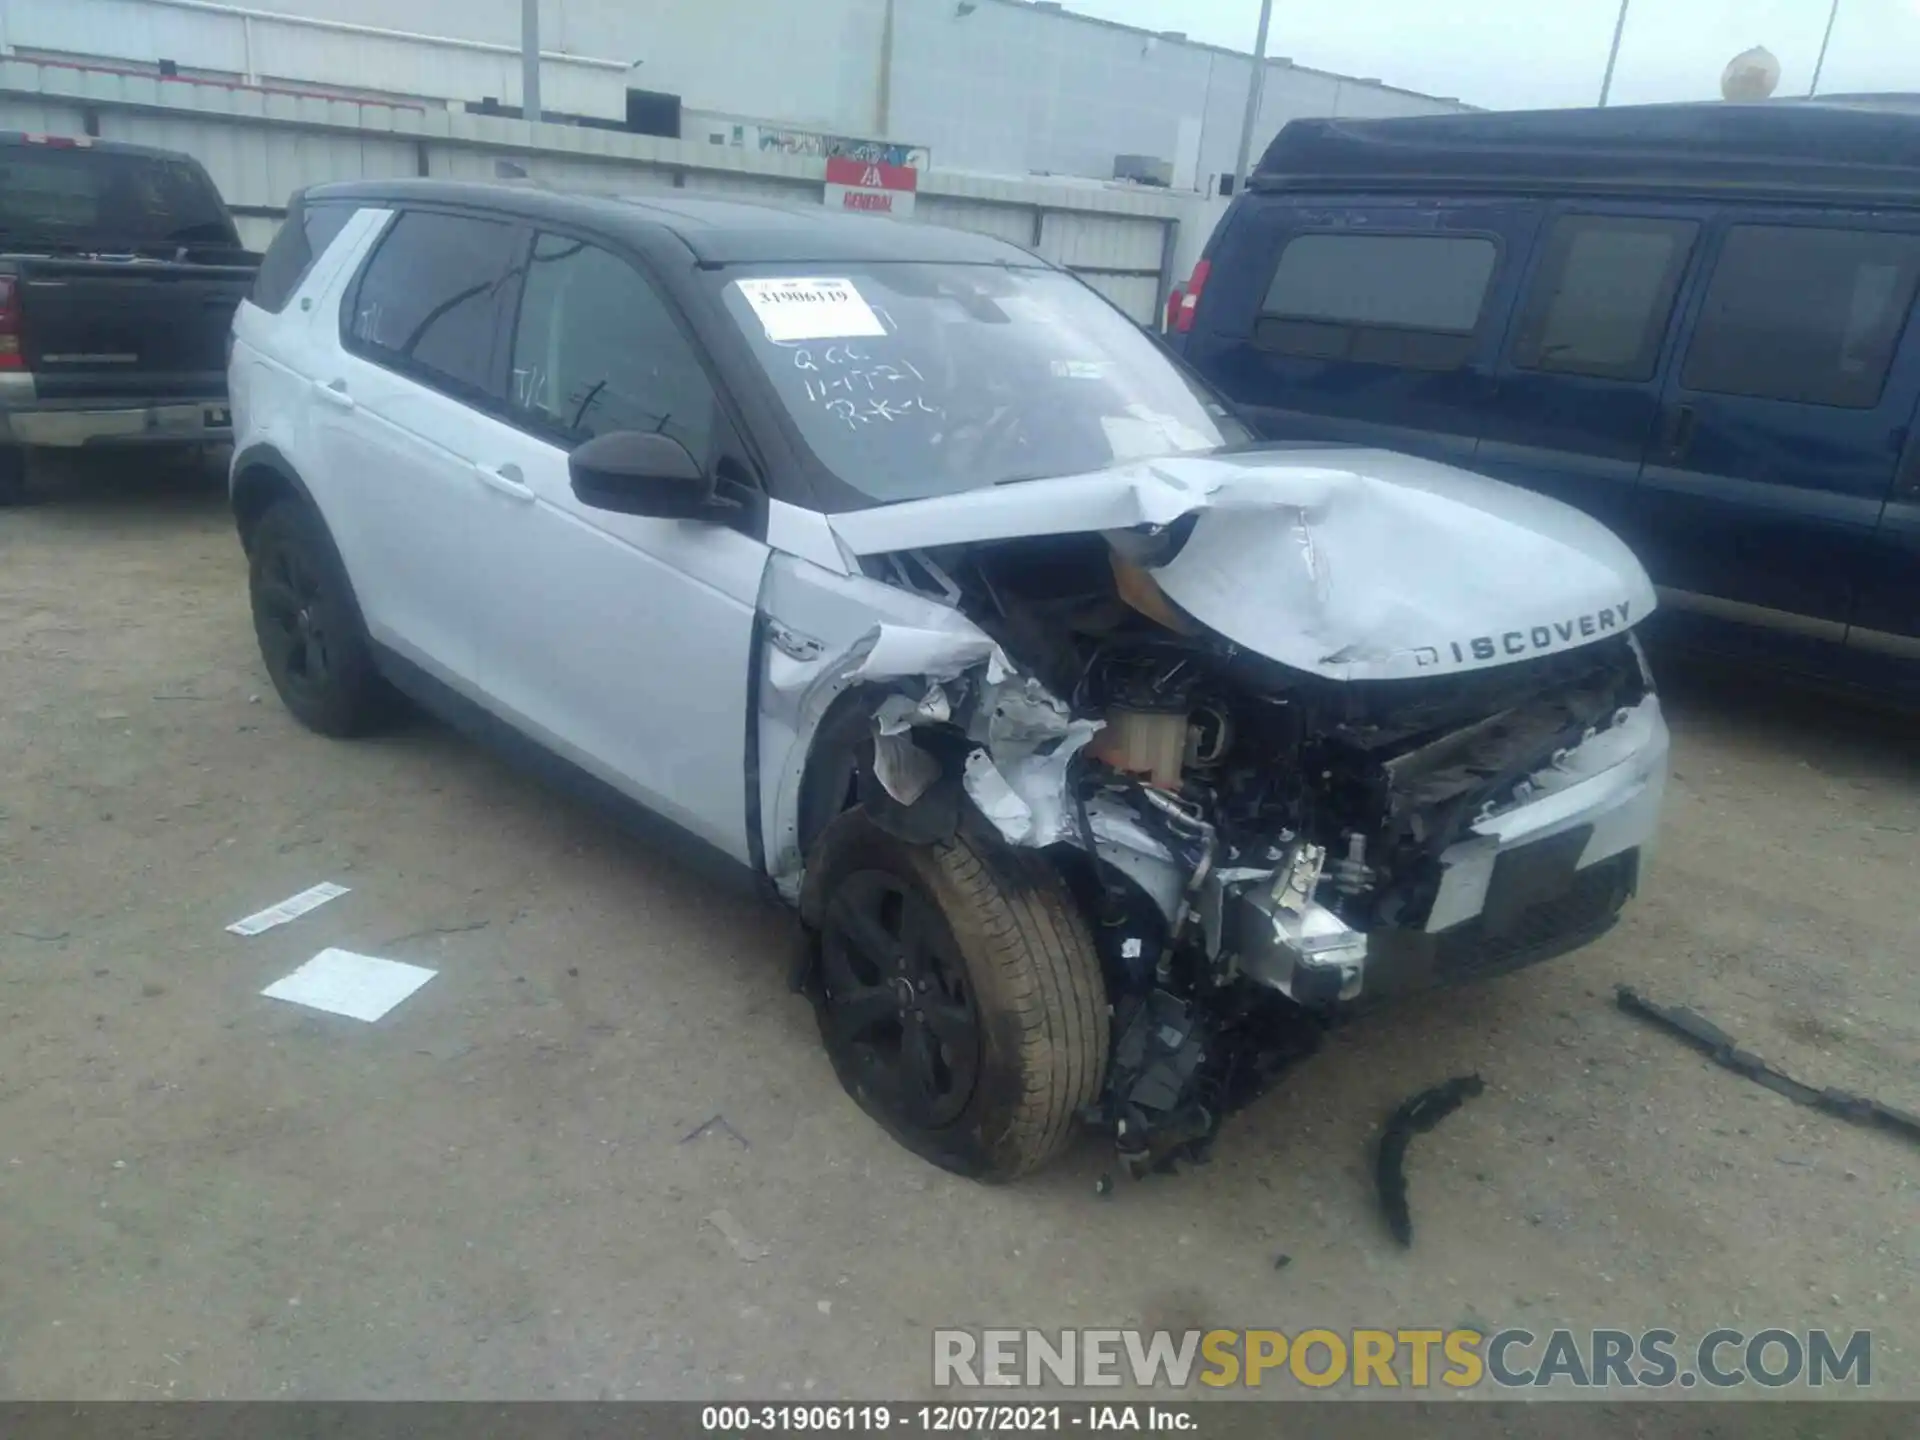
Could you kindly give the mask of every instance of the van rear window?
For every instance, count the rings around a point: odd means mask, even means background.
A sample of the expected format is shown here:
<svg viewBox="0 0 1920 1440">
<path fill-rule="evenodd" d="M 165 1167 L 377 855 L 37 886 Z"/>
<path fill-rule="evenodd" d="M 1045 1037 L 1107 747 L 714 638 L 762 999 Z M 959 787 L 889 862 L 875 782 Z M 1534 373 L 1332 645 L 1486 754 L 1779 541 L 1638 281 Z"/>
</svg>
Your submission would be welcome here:
<svg viewBox="0 0 1920 1440">
<path fill-rule="evenodd" d="M 1498 261 L 1498 247 L 1490 237 L 1468 235 L 1313 233 L 1293 236 L 1282 249 L 1256 325 L 1256 341 L 1268 348 L 1309 356 L 1438 369 L 1464 364 Z"/>
<path fill-rule="evenodd" d="M 1791 226 L 1735 225 L 1727 232 L 1685 362 L 1681 385 L 1692 390 L 1848 408 L 1870 408 L 1878 404 L 1886 374 L 1915 297 L 1920 271 L 1920 234 Z"/>
</svg>

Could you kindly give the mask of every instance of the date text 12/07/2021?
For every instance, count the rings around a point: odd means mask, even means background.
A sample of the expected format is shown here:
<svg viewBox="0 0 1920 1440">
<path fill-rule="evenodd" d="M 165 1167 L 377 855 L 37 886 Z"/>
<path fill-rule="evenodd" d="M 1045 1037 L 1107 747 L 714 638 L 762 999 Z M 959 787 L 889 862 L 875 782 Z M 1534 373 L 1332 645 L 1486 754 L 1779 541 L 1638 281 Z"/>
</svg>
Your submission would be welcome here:
<svg viewBox="0 0 1920 1440">
<path fill-rule="evenodd" d="M 1129 1431 L 1201 1434 L 1199 1413 L 1191 1407 L 1144 1404 L 968 1404 L 902 1405 L 850 1403 L 784 1404 L 704 1406 L 701 1413 L 701 1428 L 704 1433 L 724 1435 L 775 1432 L 824 1432 L 976 1435 L 984 1433 L 1052 1433 Z"/>
</svg>

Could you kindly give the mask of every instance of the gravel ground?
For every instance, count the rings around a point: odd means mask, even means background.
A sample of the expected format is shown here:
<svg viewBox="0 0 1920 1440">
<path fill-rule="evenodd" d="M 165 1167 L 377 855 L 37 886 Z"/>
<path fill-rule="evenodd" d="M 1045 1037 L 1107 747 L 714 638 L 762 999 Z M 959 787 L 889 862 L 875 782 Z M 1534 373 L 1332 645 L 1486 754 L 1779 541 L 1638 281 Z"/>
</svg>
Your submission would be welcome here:
<svg viewBox="0 0 1920 1440">
<path fill-rule="evenodd" d="M 1091 1137 L 1043 1176 L 991 1190 L 934 1171 L 888 1141 L 837 1089 L 805 1004 L 784 989 L 792 930 L 427 721 L 350 746 L 302 732 L 280 708 L 256 659 L 241 560 L 215 480 L 107 462 L 68 468 L 59 494 L 0 521 L 0 1280 L 0 1397 L 928 1396 L 931 1326 L 1452 1326 L 1873 1329 L 1875 1391 L 1920 1397 L 1920 1149 L 1786 1103 L 1612 1008 L 1616 982 L 1697 1007 L 1794 1074 L 1920 1108 L 1920 1002 L 1912 946 L 1920 820 L 1912 721 L 1665 661 L 1677 750 L 1662 850 L 1626 923 L 1590 952 L 1347 1028 L 1268 1100 L 1228 1123 L 1211 1166 L 1094 1194 L 1111 1152 Z M 440 976 L 374 1027 L 259 998 L 258 990 L 329 944 L 433 966 Z M 1373 1203 L 1369 1150 L 1381 1118 L 1408 1092 L 1473 1069 L 1489 1088 L 1411 1152 L 1415 1248 L 1394 1248 Z M 353 889 L 306 918 L 249 940 L 223 933 L 228 922 L 326 878 Z M 719 1210 L 747 1244 L 743 1254 L 708 1218 Z"/>
</svg>

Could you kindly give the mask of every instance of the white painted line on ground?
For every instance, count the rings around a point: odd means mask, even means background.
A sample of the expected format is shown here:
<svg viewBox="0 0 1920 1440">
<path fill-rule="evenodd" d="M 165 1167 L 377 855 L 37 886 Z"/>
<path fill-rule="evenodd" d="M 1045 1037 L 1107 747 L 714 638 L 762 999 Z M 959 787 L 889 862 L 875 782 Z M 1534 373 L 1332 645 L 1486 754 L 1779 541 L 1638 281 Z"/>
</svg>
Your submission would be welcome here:
<svg viewBox="0 0 1920 1440">
<path fill-rule="evenodd" d="M 226 927 L 228 932 L 242 936 L 252 936 L 290 921 L 339 896 L 349 893 L 349 888 L 330 882 L 322 882 L 273 906 L 246 917 Z"/>
<path fill-rule="evenodd" d="M 377 1021 L 436 975 L 435 970 L 328 947 L 287 976 L 264 989 L 261 995 L 368 1022 Z"/>
</svg>

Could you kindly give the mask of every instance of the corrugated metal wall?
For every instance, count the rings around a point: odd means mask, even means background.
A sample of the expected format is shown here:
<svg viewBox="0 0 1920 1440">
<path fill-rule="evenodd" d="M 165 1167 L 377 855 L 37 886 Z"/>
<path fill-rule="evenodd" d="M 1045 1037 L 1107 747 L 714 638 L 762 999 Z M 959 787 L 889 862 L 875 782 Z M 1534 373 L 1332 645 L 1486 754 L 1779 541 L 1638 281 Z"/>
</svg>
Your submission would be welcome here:
<svg viewBox="0 0 1920 1440">
<path fill-rule="evenodd" d="M 810 205 L 823 203 L 824 162 L 813 158 L 749 154 L 717 147 L 563 126 L 534 126 L 503 119 L 271 94 L 254 90 L 6 61 L 0 63 L 0 126 L 65 134 L 87 133 L 186 152 L 202 161 L 235 211 L 248 244 L 264 249 L 292 192 L 330 180 L 415 176 L 494 180 L 505 161 L 531 178 L 558 186 L 608 192 L 664 189 Z M 1156 318 L 1175 229 L 1194 202 L 1169 193 L 1085 183 L 1026 181 L 931 172 L 922 178 L 915 219 L 999 236 L 1076 270 L 1140 322 Z"/>
<path fill-rule="evenodd" d="M 1116 154 L 1144 154 L 1208 176 L 1232 169 L 1252 64 L 1249 57 L 1007 0 L 644 0 L 542 0 L 543 100 L 551 111 L 624 119 L 627 85 L 681 96 L 688 110 L 930 147 L 936 166 L 994 172 L 1110 176 Z M 219 78 L 416 98 L 433 106 L 520 101 L 519 0 L 409 0 L 403 15 L 387 0 L 252 0 L 244 9 L 183 8 L 181 0 L 14 0 L 0 4 L 0 43 L 27 57 L 104 57 L 146 68 L 163 58 Z M 1268 67 L 1257 139 L 1262 147 L 1286 120 L 1299 116 L 1420 114 L 1464 108 L 1449 101 L 1274 62 Z"/>
</svg>

